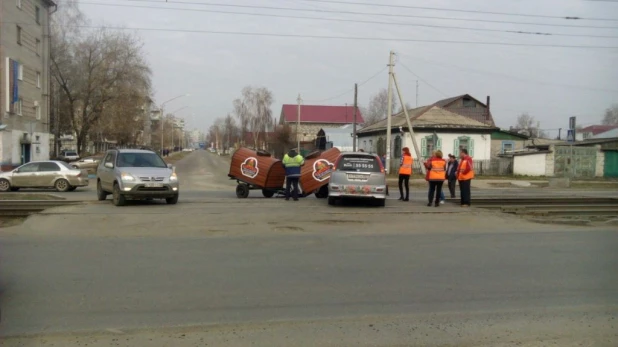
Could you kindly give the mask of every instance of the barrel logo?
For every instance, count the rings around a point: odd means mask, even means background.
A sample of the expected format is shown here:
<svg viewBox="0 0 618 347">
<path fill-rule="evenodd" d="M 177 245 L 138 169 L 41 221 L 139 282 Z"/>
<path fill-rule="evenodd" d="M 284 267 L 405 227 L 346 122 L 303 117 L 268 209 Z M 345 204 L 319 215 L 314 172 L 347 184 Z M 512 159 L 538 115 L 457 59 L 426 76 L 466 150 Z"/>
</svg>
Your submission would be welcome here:
<svg viewBox="0 0 618 347">
<path fill-rule="evenodd" d="M 334 164 L 324 159 L 319 159 L 314 162 L 313 167 L 313 174 L 312 174 L 314 179 L 321 182 L 329 179 L 333 170 Z"/>
<path fill-rule="evenodd" d="M 258 164 L 258 160 L 254 157 L 249 157 L 243 162 L 242 162 L 240 167 L 242 175 L 243 175 L 250 178 L 254 178 L 258 175 L 259 171 Z"/>
</svg>

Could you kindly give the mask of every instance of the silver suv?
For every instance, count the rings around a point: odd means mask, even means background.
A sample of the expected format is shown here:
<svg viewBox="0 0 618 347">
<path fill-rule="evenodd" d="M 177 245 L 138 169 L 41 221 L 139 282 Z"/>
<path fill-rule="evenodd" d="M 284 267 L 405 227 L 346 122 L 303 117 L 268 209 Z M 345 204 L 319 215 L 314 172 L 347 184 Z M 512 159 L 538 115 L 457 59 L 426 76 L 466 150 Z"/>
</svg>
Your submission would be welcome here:
<svg viewBox="0 0 618 347">
<path fill-rule="evenodd" d="M 156 153 L 148 150 L 126 149 L 117 149 L 108 151 L 97 169 L 97 197 L 100 201 L 105 200 L 108 194 L 112 194 L 114 205 L 121 206 L 125 204 L 127 199 L 165 199 L 168 204 L 176 204 L 179 197 L 179 180 L 171 164 L 166 164 L 162 158 Z"/>
<path fill-rule="evenodd" d="M 387 191 L 386 175 L 380 159 L 376 156 L 371 154 L 361 152 L 353 153 L 342 153 L 336 162 L 334 170 L 331 174 L 328 186 L 328 201 L 329 205 L 335 205 L 338 199 L 362 199 L 373 201 L 379 206 L 385 206 Z"/>
</svg>

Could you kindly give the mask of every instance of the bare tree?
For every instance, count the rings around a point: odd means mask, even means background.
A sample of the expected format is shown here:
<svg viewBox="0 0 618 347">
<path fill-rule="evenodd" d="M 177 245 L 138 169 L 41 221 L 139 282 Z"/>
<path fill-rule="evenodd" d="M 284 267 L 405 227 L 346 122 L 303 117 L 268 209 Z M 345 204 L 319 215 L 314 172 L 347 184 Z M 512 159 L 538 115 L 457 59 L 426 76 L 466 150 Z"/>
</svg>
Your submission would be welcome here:
<svg viewBox="0 0 618 347">
<path fill-rule="evenodd" d="M 518 116 L 516 121 L 515 130 L 527 132 L 530 137 L 535 138 L 544 138 L 548 135 L 537 126 L 537 122 L 534 117 L 530 115 L 526 112 L 525 112 Z"/>
<path fill-rule="evenodd" d="M 370 101 L 365 113 L 363 113 L 364 119 L 366 124 L 371 124 L 386 118 L 387 117 L 388 103 L 388 91 L 385 89 L 381 89 L 377 94 L 373 95 Z M 394 92 L 392 98 L 392 109 L 393 111 L 397 109 L 397 101 Z"/>
<path fill-rule="evenodd" d="M 60 122 L 68 124 L 71 130 L 76 136 L 78 152 L 82 153 L 89 137 L 94 135 L 104 116 L 114 118 L 119 117 L 116 125 L 119 129 L 131 126 L 125 122 L 135 116 L 134 110 L 112 106 L 115 102 L 125 105 L 129 102 L 135 102 L 136 98 L 141 100 L 148 96 L 150 89 L 150 70 L 145 61 L 140 40 L 134 35 L 120 31 L 109 31 L 104 28 L 88 31 L 79 31 L 74 21 L 82 24 L 85 20 L 73 1 L 68 1 L 70 5 L 67 10 L 54 16 L 55 22 L 53 34 L 55 39 L 51 54 L 52 76 L 58 86 L 61 98 Z"/>
<path fill-rule="evenodd" d="M 618 104 L 613 104 L 612 106 L 606 109 L 604 117 L 602 123 L 606 125 L 618 125 Z"/>
<path fill-rule="evenodd" d="M 226 148 L 228 148 L 233 144 L 234 144 L 236 140 L 237 128 L 235 121 L 235 119 L 229 114 L 225 117 L 224 122 L 224 134 L 226 146 Z"/>
</svg>

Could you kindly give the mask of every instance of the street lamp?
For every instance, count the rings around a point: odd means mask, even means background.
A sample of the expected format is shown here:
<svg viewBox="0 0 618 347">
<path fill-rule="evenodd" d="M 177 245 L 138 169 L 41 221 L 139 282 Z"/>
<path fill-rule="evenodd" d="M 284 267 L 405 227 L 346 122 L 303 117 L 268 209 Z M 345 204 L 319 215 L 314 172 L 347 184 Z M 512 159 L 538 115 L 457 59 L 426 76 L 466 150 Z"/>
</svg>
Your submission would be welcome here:
<svg viewBox="0 0 618 347">
<path fill-rule="evenodd" d="M 161 141 L 160 148 L 161 154 L 163 151 L 164 129 L 163 125 L 164 123 L 164 114 L 165 116 L 164 110 L 164 106 L 168 103 L 182 97 L 189 96 L 191 95 L 189 94 L 183 94 L 178 96 L 177 96 L 166 101 L 162 103 L 160 107 L 161 113 Z"/>
</svg>

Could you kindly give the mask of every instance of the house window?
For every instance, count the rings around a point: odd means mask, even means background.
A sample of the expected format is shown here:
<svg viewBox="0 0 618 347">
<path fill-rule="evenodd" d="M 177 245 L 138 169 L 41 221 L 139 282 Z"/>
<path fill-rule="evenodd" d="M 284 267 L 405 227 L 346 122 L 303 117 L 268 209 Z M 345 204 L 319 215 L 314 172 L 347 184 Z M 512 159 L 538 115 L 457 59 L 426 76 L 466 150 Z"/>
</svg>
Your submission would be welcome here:
<svg viewBox="0 0 618 347">
<path fill-rule="evenodd" d="M 400 136 L 396 136 L 394 142 L 394 156 L 395 158 L 399 158 L 401 157 L 402 145 L 402 140 Z"/>
<path fill-rule="evenodd" d="M 40 8 L 37 6 L 35 6 L 35 19 L 37 24 L 40 24 Z"/>
<path fill-rule="evenodd" d="M 513 151 L 514 149 L 514 142 L 510 141 L 503 141 L 502 144 L 502 154 L 505 154 Z"/>
<path fill-rule="evenodd" d="M 39 55 L 40 55 L 41 49 L 40 50 L 41 45 L 41 41 L 38 39 L 36 39 L 36 48 L 35 46 L 36 54 Z"/>
<path fill-rule="evenodd" d="M 16 105 L 16 110 L 15 110 L 17 115 L 22 116 L 22 111 L 23 101 L 20 97 Z"/>
<path fill-rule="evenodd" d="M 437 150 L 441 150 L 441 140 L 438 136 L 435 144 L 434 141 L 434 137 L 435 136 L 432 135 L 422 138 L 421 143 L 422 158 L 428 158 L 432 156 L 434 151 Z"/>
<path fill-rule="evenodd" d="M 470 98 L 466 97 L 464 97 L 463 100 L 463 107 L 476 107 L 476 104 L 474 100 Z"/>
<path fill-rule="evenodd" d="M 41 88 L 41 74 L 42 73 L 38 72 L 36 74 L 37 81 L 36 79 L 37 87 L 40 88 Z"/>
<path fill-rule="evenodd" d="M 21 41 L 22 35 L 22 28 L 19 26 L 17 26 L 17 42 L 20 46 L 22 43 L 22 39 Z"/>
<path fill-rule="evenodd" d="M 456 139 L 455 138 L 454 147 L 454 154 L 455 156 L 459 155 L 460 151 L 460 149 L 466 149 L 468 150 L 468 154 L 472 157 L 474 156 L 474 139 L 471 138 L 467 136 L 461 136 Z"/>
</svg>

